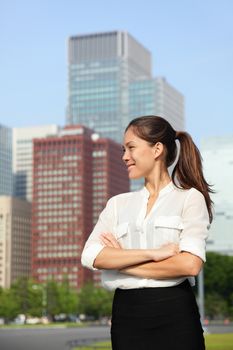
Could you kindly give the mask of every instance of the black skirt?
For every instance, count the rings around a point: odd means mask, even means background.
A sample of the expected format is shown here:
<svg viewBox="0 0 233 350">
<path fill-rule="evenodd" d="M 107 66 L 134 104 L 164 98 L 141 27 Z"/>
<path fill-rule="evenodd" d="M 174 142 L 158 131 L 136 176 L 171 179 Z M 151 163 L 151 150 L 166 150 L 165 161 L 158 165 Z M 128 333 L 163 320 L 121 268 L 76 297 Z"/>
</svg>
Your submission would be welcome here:
<svg viewBox="0 0 233 350">
<path fill-rule="evenodd" d="M 130 289 L 125 290 L 121 289 L 116 289 L 113 301 L 112 320 L 111 332 L 112 350 L 205 350 L 203 332 L 200 321 L 200 317 L 194 294 L 188 280 L 177 286 L 169 287 Z"/>
</svg>

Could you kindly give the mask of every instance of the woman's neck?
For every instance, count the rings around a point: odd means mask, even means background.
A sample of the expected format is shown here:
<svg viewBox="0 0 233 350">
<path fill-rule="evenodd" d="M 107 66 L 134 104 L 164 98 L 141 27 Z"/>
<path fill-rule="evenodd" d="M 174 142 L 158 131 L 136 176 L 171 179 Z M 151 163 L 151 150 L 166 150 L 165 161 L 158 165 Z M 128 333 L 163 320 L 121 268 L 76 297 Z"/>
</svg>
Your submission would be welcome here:
<svg viewBox="0 0 233 350">
<path fill-rule="evenodd" d="M 168 171 L 164 171 L 166 172 L 156 173 L 156 175 L 151 178 L 146 178 L 145 181 L 145 186 L 149 192 L 150 194 L 150 196 L 157 196 L 158 194 L 162 189 L 163 188 L 171 182 L 171 179 L 169 175 Z"/>
</svg>

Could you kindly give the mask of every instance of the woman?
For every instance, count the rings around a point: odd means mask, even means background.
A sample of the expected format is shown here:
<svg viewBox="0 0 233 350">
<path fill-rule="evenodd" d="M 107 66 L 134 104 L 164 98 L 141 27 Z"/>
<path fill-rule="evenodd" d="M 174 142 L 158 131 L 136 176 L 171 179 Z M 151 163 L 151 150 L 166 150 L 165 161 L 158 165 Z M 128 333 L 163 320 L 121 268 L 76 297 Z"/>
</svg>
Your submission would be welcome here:
<svg viewBox="0 0 233 350">
<path fill-rule="evenodd" d="M 199 313 L 191 287 L 194 283 L 194 277 L 199 273 L 205 260 L 205 242 L 209 225 L 212 220 L 211 198 L 208 194 L 212 192 L 203 175 L 200 153 L 188 133 L 174 130 L 165 119 L 155 116 L 144 116 L 131 121 L 125 131 L 123 151 L 123 160 L 127 167 L 130 179 L 145 178 L 145 187 L 139 191 L 117 195 L 109 200 L 85 246 L 82 255 L 82 264 L 89 268 L 102 270 L 103 286 L 115 291 L 113 303 L 111 335 L 113 350 L 201 350 L 205 348 Z M 177 155 L 177 139 L 180 145 L 179 157 L 170 178 L 168 167 L 175 162 Z"/>
</svg>

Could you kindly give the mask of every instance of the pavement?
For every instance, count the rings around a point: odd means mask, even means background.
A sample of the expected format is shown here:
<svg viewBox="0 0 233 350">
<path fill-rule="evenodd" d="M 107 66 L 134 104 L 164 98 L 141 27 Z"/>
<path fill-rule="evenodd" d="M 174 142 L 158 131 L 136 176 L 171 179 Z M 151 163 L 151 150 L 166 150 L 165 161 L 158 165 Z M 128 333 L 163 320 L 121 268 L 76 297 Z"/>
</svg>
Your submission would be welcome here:
<svg viewBox="0 0 233 350">
<path fill-rule="evenodd" d="M 17 328 L 19 329 L 11 328 L 0 328 L 0 350 L 70 350 L 69 344 L 73 341 L 83 342 L 89 340 L 101 340 L 110 339 L 110 326 L 96 326 L 81 328 L 66 328 L 58 326 L 60 327 L 42 328 Z M 233 333 L 233 323 L 227 325 L 221 324 L 212 324 L 205 326 L 205 333 Z"/>
<path fill-rule="evenodd" d="M 81 328 L 36 328 L 30 329 L 32 328 L 9 329 L 11 328 L 0 329 L 0 349 L 3 350 L 69 350 L 68 342 L 75 340 L 81 340 L 96 339 L 94 340 L 110 339 L 110 327 L 102 326 L 98 327 L 94 326 L 93 327 Z"/>
</svg>

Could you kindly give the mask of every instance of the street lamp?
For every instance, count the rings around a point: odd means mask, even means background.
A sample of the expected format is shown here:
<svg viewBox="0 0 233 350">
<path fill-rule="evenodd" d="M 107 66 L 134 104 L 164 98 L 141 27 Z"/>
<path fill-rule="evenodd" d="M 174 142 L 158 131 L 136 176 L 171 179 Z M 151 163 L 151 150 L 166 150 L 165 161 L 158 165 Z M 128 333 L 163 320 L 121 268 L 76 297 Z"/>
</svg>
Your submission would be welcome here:
<svg viewBox="0 0 233 350">
<path fill-rule="evenodd" d="M 198 275 L 197 280 L 198 278 L 198 299 L 199 309 L 200 313 L 201 321 L 204 322 L 205 316 L 204 298 L 204 274 L 203 267 L 202 269 Z"/>
</svg>

